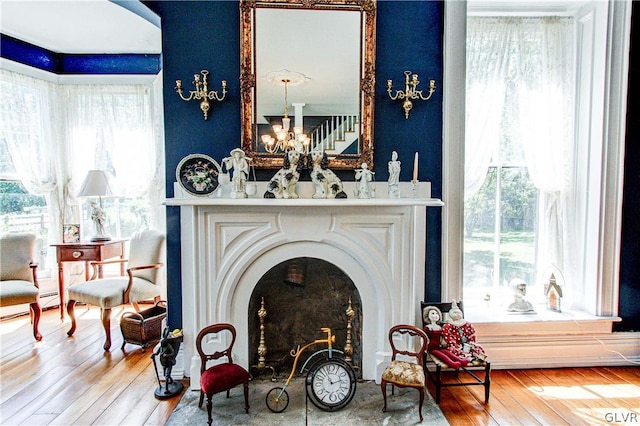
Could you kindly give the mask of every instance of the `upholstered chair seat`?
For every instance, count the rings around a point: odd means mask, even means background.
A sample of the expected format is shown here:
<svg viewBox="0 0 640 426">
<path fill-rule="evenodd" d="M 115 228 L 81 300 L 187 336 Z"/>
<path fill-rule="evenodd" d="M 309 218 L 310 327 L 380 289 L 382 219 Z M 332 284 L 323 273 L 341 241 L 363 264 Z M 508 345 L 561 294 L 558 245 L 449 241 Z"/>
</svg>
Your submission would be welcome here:
<svg viewBox="0 0 640 426">
<path fill-rule="evenodd" d="M 2 281 L 0 288 L 0 306 L 8 306 L 22 304 L 30 304 L 38 301 L 39 289 L 32 283 L 28 281 L 16 280 L 11 280 L 7 281 Z"/>
<path fill-rule="evenodd" d="M 390 363 L 383 373 L 382 379 L 400 386 L 425 386 L 425 378 L 424 369 L 422 365 L 410 362 L 394 360 Z"/>
<path fill-rule="evenodd" d="M 200 382 L 201 388 L 206 395 L 213 394 L 228 390 L 229 389 L 244 383 L 248 377 L 248 372 L 243 368 L 238 365 L 226 363 L 214 366 L 208 369 L 201 375 Z"/>
<path fill-rule="evenodd" d="M 132 303 L 152 299 L 159 295 L 159 286 L 142 278 L 133 277 L 133 282 L 129 296 L 129 301 L 125 303 L 124 296 L 128 283 L 129 282 L 119 277 L 101 279 L 99 285 L 92 281 L 79 283 L 69 288 L 69 299 L 76 300 L 81 300 L 85 303 L 102 308 L 113 308 L 128 303 Z"/>
</svg>

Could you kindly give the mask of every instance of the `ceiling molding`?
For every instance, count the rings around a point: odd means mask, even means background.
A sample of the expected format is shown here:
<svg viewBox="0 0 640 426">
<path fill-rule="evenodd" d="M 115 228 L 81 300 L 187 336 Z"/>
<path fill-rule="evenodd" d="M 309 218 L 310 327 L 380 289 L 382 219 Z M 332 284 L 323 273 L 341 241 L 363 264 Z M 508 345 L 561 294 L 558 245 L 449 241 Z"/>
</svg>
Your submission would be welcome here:
<svg viewBox="0 0 640 426">
<path fill-rule="evenodd" d="M 142 75 L 159 73 L 161 69 L 161 55 L 157 54 L 60 54 L 0 33 L 0 57 L 12 61 L 59 75 L 74 74 L 99 75 L 122 74 Z"/>
</svg>

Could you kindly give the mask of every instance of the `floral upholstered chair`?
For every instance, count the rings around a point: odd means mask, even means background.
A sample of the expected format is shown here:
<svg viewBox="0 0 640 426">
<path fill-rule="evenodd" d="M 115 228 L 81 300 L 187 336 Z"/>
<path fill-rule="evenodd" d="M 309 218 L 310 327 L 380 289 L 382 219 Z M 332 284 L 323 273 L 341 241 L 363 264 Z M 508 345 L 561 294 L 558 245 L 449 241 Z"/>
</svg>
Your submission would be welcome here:
<svg viewBox="0 0 640 426">
<path fill-rule="evenodd" d="M 382 375 L 381 387 L 383 395 L 384 405 L 382 411 L 386 413 L 387 405 L 387 399 L 386 390 L 387 384 L 392 384 L 392 396 L 394 391 L 394 386 L 415 388 L 419 393 L 419 411 L 420 421 L 423 421 L 422 408 L 424 399 L 425 385 L 425 376 L 423 364 L 424 356 L 428 343 L 428 338 L 424 331 L 416 327 L 409 325 L 396 325 L 389 330 L 389 339 L 392 350 L 392 358 L 391 362 L 384 371 Z M 402 359 L 411 358 L 415 358 L 415 362 L 396 359 L 399 354 L 405 357 Z"/>
<path fill-rule="evenodd" d="M 41 312 L 39 301 L 39 289 L 36 272 L 37 266 L 34 260 L 35 235 L 22 233 L 6 234 L 0 238 L 0 307 L 24 304 L 29 304 L 32 316 L 33 334 L 36 340 L 40 341 L 42 337 L 38 329 Z"/>
</svg>

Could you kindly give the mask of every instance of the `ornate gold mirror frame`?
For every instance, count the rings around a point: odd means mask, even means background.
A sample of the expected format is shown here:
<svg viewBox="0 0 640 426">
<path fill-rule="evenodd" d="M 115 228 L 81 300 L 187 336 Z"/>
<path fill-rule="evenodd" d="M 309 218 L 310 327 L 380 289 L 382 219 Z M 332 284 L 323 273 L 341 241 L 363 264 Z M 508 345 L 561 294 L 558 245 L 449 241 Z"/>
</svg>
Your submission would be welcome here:
<svg viewBox="0 0 640 426">
<path fill-rule="evenodd" d="M 359 99 L 360 133 L 357 145 L 357 153 L 329 154 L 330 167 L 336 169 L 354 169 L 360 167 L 361 163 L 373 164 L 373 127 L 375 64 L 376 2 L 371 0 L 240 0 L 241 63 L 240 76 L 242 127 L 242 148 L 248 156 L 253 159 L 252 164 L 258 168 L 280 168 L 283 163 L 283 153 L 271 154 L 257 150 L 260 143 L 257 131 L 256 60 L 256 30 L 255 26 L 257 9 L 262 8 L 302 9 L 311 11 L 332 10 L 360 11 L 360 59 L 359 63 L 360 77 Z M 281 32 L 287 28 L 275 28 Z M 265 70 L 259 70 L 260 74 Z"/>
</svg>

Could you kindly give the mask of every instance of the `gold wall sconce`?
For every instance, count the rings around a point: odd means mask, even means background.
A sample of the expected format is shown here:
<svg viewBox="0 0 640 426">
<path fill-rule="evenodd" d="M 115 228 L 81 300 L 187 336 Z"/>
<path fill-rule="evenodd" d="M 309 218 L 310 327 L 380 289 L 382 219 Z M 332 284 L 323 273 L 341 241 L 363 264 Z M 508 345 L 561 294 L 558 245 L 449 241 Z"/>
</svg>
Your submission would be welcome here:
<svg viewBox="0 0 640 426">
<path fill-rule="evenodd" d="M 194 74 L 194 81 L 192 82 L 195 87 L 195 90 L 189 91 L 189 97 L 183 95 L 182 80 L 176 80 L 176 85 L 175 89 L 183 101 L 189 101 L 193 99 L 200 100 L 200 108 L 204 115 L 204 119 L 207 120 L 210 107 L 209 100 L 223 101 L 227 92 L 226 85 L 226 80 L 222 80 L 222 95 L 220 96 L 217 91 L 209 91 L 207 77 L 209 73 L 206 69 L 201 71 L 202 79 L 200 74 Z"/>
<path fill-rule="evenodd" d="M 402 106 L 405 112 L 405 118 L 408 119 L 409 113 L 413 106 L 412 100 L 429 100 L 436 89 L 435 80 L 429 80 L 428 96 L 424 96 L 421 90 L 416 90 L 419 83 L 418 76 L 417 74 L 412 74 L 411 71 L 405 71 L 405 91 L 396 90 L 395 95 L 392 92 L 392 80 L 387 80 L 387 92 L 392 100 L 404 99 Z"/>
</svg>

